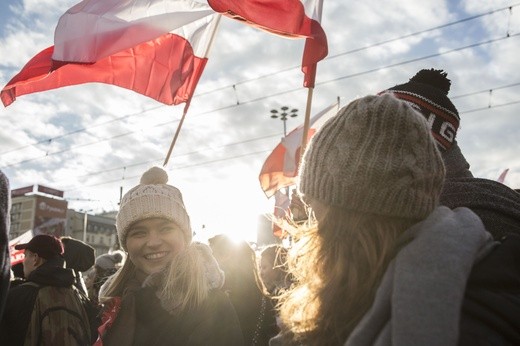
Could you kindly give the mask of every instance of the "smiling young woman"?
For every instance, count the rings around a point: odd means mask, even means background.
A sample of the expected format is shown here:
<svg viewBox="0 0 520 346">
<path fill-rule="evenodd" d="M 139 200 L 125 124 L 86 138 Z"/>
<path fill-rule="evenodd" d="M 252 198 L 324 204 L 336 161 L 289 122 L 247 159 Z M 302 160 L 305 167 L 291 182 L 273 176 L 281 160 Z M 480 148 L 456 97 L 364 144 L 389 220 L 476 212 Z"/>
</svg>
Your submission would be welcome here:
<svg viewBox="0 0 520 346">
<path fill-rule="evenodd" d="M 243 345 L 241 330 L 236 314 L 227 296 L 221 289 L 224 282 L 224 276 L 208 246 L 193 242 L 189 217 L 185 209 L 181 193 L 176 187 L 167 184 L 168 179 L 167 172 L 155 166 L 144 174 L 139 185 L 130 190 L 123 198 L 116 220 L 116 225 L 121 247 L 128 253 L 128 259 L 120 270 L 110 277 L 100 291 L 100 301 L 106 303 L 97 345 Z"/>
</svg>

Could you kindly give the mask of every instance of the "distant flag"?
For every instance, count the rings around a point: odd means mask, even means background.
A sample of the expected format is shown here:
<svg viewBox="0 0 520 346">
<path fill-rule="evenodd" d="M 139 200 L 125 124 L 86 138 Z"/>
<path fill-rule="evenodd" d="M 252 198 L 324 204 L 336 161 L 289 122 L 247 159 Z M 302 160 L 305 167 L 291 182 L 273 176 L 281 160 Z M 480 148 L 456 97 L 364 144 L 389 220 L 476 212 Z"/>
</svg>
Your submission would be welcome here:
<svg viewBox="0 0 520 346">
<path fill-rule="evenodd" d="M 276 218 L 273 221 L 273 234 L 278 237 L 281 238 L 284 236 L 282 228 L 277 224 L 276 219 L 280 219 L 281 220 L 285 218 L 290 214 L 289 205 L 290 207 L 290 197 L 280 191 L 276 191 L 275 195 L 275 205 L 273 215 Z"/>
<path fill-rule="evenodd" d="M 260 184 L 262 189 L 268 198 L 272 197 L 277 191 L 285 187 L 295 184 L 295 180 L 297 175 L 300 157 L 300 150 L 303 133 L 303 126 L 300 125 L 289 133 L 275 148 L 266 160 L 261 170 L 259 177 Z M 307 136 L 309 140 L 323 123 L 338 112 L 339 103 L 334 103 L 317 114 L 310 119 L 310 129 Z"/>
<path fill-rule="evenodd" d="M 31 240 L 33 236 L 33 232 L 30 230 L 24 233 L 16 238 L 9 241 L 10 262 L 11 266 L 18 264 L 23 262 L 25 257 L 24 254 L 24 250 L 17 250 L 16 251 L 15 246 L 19 244 L 27 243 Z"/>
<path fill-rule="evenodd" d="M 218 15 L 208 5 L 189 0 L 132 0 L 128 1 L 110 0 L 85 0 L 71 8 L 61 17 L 55 32 L 55 45 L 44 50 L 31 59 L 20 72 L 4 88 L 0 93 L 3 104 L 7 106 L 13 102 L 17 96 L 67 86 L 91 82 L 97 82 L 115 85 L 132 90 L 166 104 L 179 104 L 190 100 L 207 61 L 207 56 L 212 39 L 217 27 Z"/>
<path fill-rule="evenodd" d="M 316 67 L 317 63 L 328 55 L 328 48 L 326 35 L 321 25 L 322 9 L 322 0 L 208 0 L 209 5 L 216 11 L 225 15 L 274 34 L 292 38 L 306 38 L 305 46 L 302 61 L 302 70 L 305 76 L 304 81 L 304 87 L 313 88 L 315 83 Z"/>
<path fill-rule="evenodd" d="M 504 170 L 500 175 L 497 180 L 497 182 L 504 183 L 507 173 L 508 175 L 509 169 L 510 168 L 508 168 Z"/>
</svg>

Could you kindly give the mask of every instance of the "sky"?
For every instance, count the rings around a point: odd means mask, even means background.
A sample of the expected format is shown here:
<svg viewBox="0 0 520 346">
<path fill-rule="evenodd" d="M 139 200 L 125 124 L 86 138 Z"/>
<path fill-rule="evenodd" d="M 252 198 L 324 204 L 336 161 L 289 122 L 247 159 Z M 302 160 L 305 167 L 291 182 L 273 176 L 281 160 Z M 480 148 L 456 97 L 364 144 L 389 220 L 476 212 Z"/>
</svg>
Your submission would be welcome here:
<svg viewBox="0 0 520 346">
<path fill-rule="evenodd" d="M 318 64 L 311 114 L 317 113 L 339 99 L 342 106 L 354 99 L 406 82 L 421 68 L 445 69 L 452 84 L 449 95 L 462 117 L 457 140 L 475 176 L 496 180 L 505 169 L 510 169 L 504 183 L 513 188 L 520 188 L 520 157 L 518 149 L 520 126 L 520 2 L 497 0 L 362 1 L 324 0 L 322 25 L 328 37 L 329 56 Z M 285 106 L 298 109 L 298 116 L 287 121 L 288 131 L 301 124 L 305 113 L 307 95 L 300 66 L 304 40 L 277 37 L 222 17 L 209 57 L 167 169 L 171 183 L 181 190 L 195 231 L 201 240 L 217 233 L 227 233 L 239 238 L 254 240 L 259 215 L 273 211 L 274 199 L 268 200 L 260 188 L 258 176 L 265 160 L 283 136 L 283 122 L 270 118 L 270 110 Z M 95 213 L 117 209 L 121 187 L 124 193 L 137 184 L 141 174 L 152 165 L 162 165 L 184 106 L 167 106 L 128 90 L 104 84 L 84 84 L 19 97 L 10 107 L 0 109 L 0 169 L 9 177 L 12 188 L 39 184 L 63 190 L 71 208 Z M 78 1 L 72 0 L 2 0 L 0 7 L 0 84 L 4 85 L 36 54 L 53 43 L 54 29 L 60 16 Z"/>
</svg>

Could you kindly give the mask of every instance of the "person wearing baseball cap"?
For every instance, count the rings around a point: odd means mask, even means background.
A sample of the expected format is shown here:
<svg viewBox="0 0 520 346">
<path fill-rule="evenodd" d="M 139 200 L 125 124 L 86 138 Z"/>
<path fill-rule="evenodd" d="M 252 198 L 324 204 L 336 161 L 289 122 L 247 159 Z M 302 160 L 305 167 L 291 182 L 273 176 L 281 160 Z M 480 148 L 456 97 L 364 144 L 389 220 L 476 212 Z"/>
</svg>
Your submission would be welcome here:
<svg viewBox="0 0 520 346">
<path fill-rule="evenodd" d="M 62 321 L 60 326 L 53 326 L 57 334 L 51 335 L 44 333 L 40 335 L 43 322 L 37 319 L 41 318 L 41 311 L 47 311 L 45 306 L 54 304 L 61 301 L 66 308 L 75 312 L 88 324 L 87 316 L 73 287 L 75 280 L 74 270 L 65 267 L 65 260 L 63 256 L 64 249 L 61 240 L 51 235 L 41 234 L 35 236 L 27 243 L 15 245 L 15 249 L 24 251 L 25 257 L 23 265 L 26 282 L 11 289 L 8 296 L 5 312 L 0 325 L 0 344 L 7 345 L 39 344 L 54 344 L 59 341 L 66 345 L 68 339 L 60 328 L 67 329 L 72 321 Z M 40 293 L 44 291 L 52 290 L 54 297 L 53 302 L 43 299 Z M 90 340 L 90 330 L 85 330 L 84 340 Z M 47 318 L 48 322 L 53 324 L 52 318 Z"/>
<path fill-rule="evenodd" d="M 58 238 L 48 235 L 41 234 L 34 237 L 27 243 L 23 244 L 19 244 L 15 246 L 15 249 L 20 250 L 25 250 L 25 258 L 23 263 L 24 267 L 24 274 L 26 278 L 37 268 L 50 259 L 63 260 L 63 244 Z"/>
</svg>

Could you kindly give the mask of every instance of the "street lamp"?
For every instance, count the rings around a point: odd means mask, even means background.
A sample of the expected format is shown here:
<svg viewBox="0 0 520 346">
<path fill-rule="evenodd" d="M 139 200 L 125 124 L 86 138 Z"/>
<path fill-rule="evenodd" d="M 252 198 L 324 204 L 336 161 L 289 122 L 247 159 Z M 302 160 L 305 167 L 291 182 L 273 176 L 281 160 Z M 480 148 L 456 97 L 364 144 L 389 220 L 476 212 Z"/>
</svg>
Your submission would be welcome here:
<svg viewBox="0 0 520 346">
<path fill-rule="evenodd" d="M 283 122 L 284 136 L 284 138 L 287 134 L 286 122 L 289 116 L 292 118 L 297 116 L 298 109 L 293 109 L 289 112 L 287 112 L 290 108 L 286 106 L 282 106 L 281 108 L 281 112 L 275 109 L 270 110 L 271 114 L 271 118 L 275 119 L 280 118 Z"/>
</svg>

